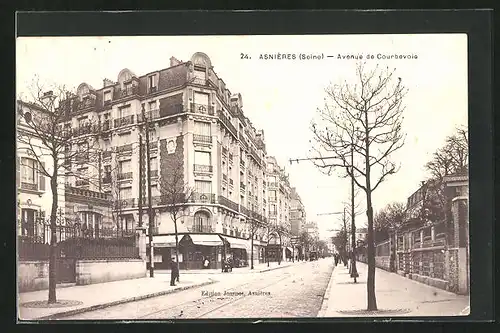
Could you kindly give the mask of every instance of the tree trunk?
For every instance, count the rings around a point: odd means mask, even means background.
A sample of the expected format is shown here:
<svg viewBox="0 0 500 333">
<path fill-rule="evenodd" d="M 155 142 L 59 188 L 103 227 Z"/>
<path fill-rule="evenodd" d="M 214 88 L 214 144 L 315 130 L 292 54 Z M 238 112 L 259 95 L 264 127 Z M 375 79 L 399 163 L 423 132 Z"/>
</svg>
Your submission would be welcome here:
<svg viewBox="0 0 500 333">
<path fill-rule="evenodd" d="M 368 265 L 367 288 L 367 301 L 368 303 L 367 310 L 372 311 L 377 309 L 376 297 L 375 292 L 375 254 L 373 234 L 373 209 L 372 205 L 371 192 L 367 192 L 367 207 L 368 229 L 368 233 L 367 237 L 368 245 L 367 253 L 368 259 Z"/>
<path fill-rule="evenodd" d="M 177 222 L 175 217 L 174 220 L 175 235 L 176 247 L 176 262 L 178 273 L 179 271 L 177 280 L 179 283 L 180 279 L 180 275 L 179 262 L 179 255 L 178 257 L 179 252 L 178 235 Z"/>
<path fill-rule="evenodd" d="M 49 264 L 49 285 L 48 304 L 57 303 L 56 291 L 57 273 L 56 269 L 57 261 L 57 251 L 56 228 L 56 216 L 58 203 L 57 182 L 57 171 L 55 167 L 54 173 L 51 179 L 52 203 L 50 218 L 50 226 L 51 236 L 50 241 Z"/>
</svg>

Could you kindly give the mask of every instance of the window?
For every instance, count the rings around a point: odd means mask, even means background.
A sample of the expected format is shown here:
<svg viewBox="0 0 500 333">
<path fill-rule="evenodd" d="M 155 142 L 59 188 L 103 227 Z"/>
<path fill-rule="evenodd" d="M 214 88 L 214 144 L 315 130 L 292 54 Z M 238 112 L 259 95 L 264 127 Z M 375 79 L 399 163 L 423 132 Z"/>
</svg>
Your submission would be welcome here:
<svg viewBox="0 0 500 333">
<path fill-rule="evenodd" d="M 212 193 L 212 183 L 209 181 L 205 181 L 195 180 L 195 191 L 198 193 Z"/>
<path fill-rule="evenodd" d="M 111 101 L 111 91 L 105 91 L 104 94 L 103 98 L 105 103 L 109 101 Z"/>
<path fill-rule="evenodd" d="M 197 104 L 204 105 L 208 106 L 208 94 L 195 92 L 194 97 L 194 103 Z"/>
<path fill-rule="evenodd" d="M 211 153 L 209 152 L 199 151 L 195 151 L 195 164 L 202 165 L 211 165 Z"/>
<path fill-rule="evenodd" d="M 275 176 L 271 176 L 268 178 L 268 182 L 273 183 L 277 182 L 276 181 L 276 177 Z"/>
<path fill-rule="evenodd" d="M 156 101 L 152 101 L 148 103 L 148 109 L 149 111 L 154 110 L 156 109 L 157 103 Z"/>
<path fill-rule="evenodd" d="M 32 236 L 34 236 L 35 226 L 35 222 L 37 215 L 37 211 L 33 209 L 22 209 L 21 213 L 22 225 L 21 231 L 21 235 Z"/>
<path fill-rule="evenodd" d="M 129 105 L 119 108 L 119 117 L 122 118 L 130 115 L 131 109 L 130 105 Z"/>
<path fill-rule="evenodd" d="M 21 161 L 21 183 L 37 184 L 37 163 L 35 160 L 28 158 L 22 158 Z"/>
<path fill-rule="evenodd" d="M 152 197 L 159 196 L 160 196 L 160 192 L 157 185 L 152 185 L 151 188 Z"/>
<path fill-rule="evenodd" d="M 194 71 L 195 83 L 201 84 L 205 84 L 206 80 L 206 71 L 203 69 L 195 69 Z"/>
<path fill-rule="evenodd" d="M 78 118 L 78 126 L 81 127 L 82 127 L 88 124 L 88 117 L 86 116 L 84 117 Z"/>
<path fill-rule="evenodd" d="M 158 168 L 157 159 L 156 157 L 152 157 L 151 159 L 150 157 L 150 166 L 151 170 L 157 170 Z"/>
<path fill-rule="evenodd" d="M 270 213 L 276 214 L 277 212 L 276 206 L 275 204 L 271 204 L 270 207 Z"/>
<path fill-rule="evenodd" d="M 209 136 L 211 136 L 211 123 L 196 121 L 194 123 L 194 134 Z"/>
<path fill-rule="evenodd" d="M 157 86 L 157 76 L 155 75 L 150 75 L 148 78 L 148 84 L 150 88 L 153 88 Z"/>
<path fill-rule="evenodd" d="M 126 187 L 128 188 L 121 188 L 120 191 L 120 197 L 121 199 L 125 199 L 132 198 L 132 188 L 130 187 Z"/>
<path fill-rule="evenodd" d="M 270 190 L 269 193 L 269 198 L 273 200 L 276 200 L 277 196 L 276 195 L 276 191 L 274 190 Z"/>
<path fill-rule="evenodd" d="M 99 231 L 101 227 L 101 222 L 102 218 L 100 214 L 93 212 L 80 212 L 80 217 L 82 229 L 84 233 L 88 236 L 93 237 L 98 237 L 99 235 Z"/>
<path fill-rule="evenodd" d="M 124 161 L 120 161 L 119 164 L 120 172 L 123 173 L 131 172 L 131 160 L 126 160 Z"/>
</svg>

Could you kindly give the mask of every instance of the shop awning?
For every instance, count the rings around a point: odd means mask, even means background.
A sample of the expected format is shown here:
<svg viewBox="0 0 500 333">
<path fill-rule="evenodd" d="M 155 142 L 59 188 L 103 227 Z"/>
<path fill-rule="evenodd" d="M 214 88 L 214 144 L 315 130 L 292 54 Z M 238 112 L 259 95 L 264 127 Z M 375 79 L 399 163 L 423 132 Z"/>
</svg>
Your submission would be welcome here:
<svg viewBox="0 0 500 333">
<path fill-rule="evenodd" d="M 248 250 L 250 247 L 249 241 L 241 239 L 231 238 L 226 238 L 229 243 L 231 248 L 242 249 Z"/>
<path fill-rule="evenodd" d="M 175 235 L 162 235 L 158 236 L 153 236 L 153 243 L 154 247 L 175 247 L 176 244 L 175 239 Z M 179 243 L 180 242 L 183 236 L 179 234 L 178 239 Z"/>
<path fill-rule="evenodd" d="M 189 236 L 194 244 L 196 245 L 209 246 L 222 246 L 223 244 L 222 240 L 221 239 L 218 235 L 204 234 L 199 235 L 195 234 L 190 234 Z"/>
</svg>

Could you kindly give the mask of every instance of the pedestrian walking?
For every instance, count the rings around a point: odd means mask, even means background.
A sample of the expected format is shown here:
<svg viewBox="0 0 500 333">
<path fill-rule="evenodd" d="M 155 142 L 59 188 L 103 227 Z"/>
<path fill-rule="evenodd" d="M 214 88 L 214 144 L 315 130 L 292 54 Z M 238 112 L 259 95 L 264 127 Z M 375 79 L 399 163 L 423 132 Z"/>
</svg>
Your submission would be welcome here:
<svg viewBox="0 0 500 333">
<path fill-rule="evenodd" d="M 171 277 L 170 284 L 171 286 L 175 286 L 175 280 L 179 281 L 179 270 L 177 264 L 174 260 L 174 258 L 172 258 L 171 263 Z"/>
</svg>

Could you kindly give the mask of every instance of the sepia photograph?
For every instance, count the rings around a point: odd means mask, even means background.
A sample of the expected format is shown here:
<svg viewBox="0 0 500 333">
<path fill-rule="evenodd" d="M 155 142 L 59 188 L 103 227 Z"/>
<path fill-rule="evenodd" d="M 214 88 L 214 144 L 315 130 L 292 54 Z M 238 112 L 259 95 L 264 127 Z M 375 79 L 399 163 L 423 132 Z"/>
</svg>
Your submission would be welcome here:
<svg viewBox="0 0 500 333">
<path fill-rule="evenodd" d="M 16 41 L 17 311 L 19 321 L 52 320 L 136 320 L 405 317 L 466 316 L 470 314 L 468 72 L 468 35 L 463 33 L 419 34 L 377 34 L 17 37 Z"/>
</svg>

